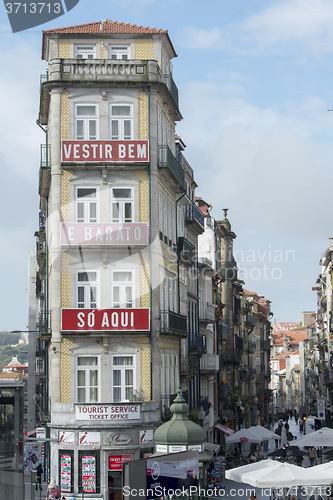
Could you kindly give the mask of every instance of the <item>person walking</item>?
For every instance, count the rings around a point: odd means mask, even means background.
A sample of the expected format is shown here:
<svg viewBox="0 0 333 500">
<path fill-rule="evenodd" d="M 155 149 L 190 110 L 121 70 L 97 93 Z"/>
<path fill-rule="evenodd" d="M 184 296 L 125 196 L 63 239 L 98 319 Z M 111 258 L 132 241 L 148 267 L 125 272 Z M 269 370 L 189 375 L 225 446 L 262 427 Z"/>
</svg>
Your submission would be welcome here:
<svg viewBox="0 0 333 500">
<path fill-rule="evenodd" d="M 316 451 L 314 447 L 310 447 L 308 451 L 307 456 L 309 457 L 310 461 L 310 465 L 313 466 L 314 466 L 316 457 Z"/>
<path fill-rule="evenodd" d="M 50 500 L 59 499 L 60 497 L 60 493 L 57 485 L 55 480 L 53 479 L 52 478 L 48 486 L 47 491 L 46 500 Z"/>
<path fill-rule="evenodd" d="M 42 465 L 39 463 L 36 469 L 36 474 L 37 472 L 36 479 L 36 490 L 40 489 L 41 490 L 42 490 L 41 479 L 41 478 L 43 471 Z"/>
</svg>

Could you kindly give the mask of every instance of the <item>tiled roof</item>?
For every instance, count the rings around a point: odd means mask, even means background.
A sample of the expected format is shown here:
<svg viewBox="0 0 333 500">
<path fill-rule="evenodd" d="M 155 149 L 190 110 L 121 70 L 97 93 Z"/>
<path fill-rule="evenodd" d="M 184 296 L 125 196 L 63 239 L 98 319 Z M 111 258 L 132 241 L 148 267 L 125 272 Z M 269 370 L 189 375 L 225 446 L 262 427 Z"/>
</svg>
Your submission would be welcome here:
<svg viewBox="0 0 333 500">
<path fill-rule="evenodd" d="M 67 27 L 44 30 L 43 33 L 65 33 L 69 34 L 73 33 L 102 33 L 111 34 L 115 33 L 120 34 L 128 33 L 137 34 L 145 34 L 162 33 L 166 34 L 169 33 L 165 30 L 147 27 L 140 26 L 127 23 L 116 22 L 109 20 L 101 21 L 78 25 L 71 26 Z"/>
<path fill-rule="evenodd" d="M 283 322 L 281 323 L 274 323 L 273 326 L 273 333 L 275 332 L 286 331 L 290 330 L 294 328 L 299 328 L 300 324 L 297 322 Z"/>
</svg>

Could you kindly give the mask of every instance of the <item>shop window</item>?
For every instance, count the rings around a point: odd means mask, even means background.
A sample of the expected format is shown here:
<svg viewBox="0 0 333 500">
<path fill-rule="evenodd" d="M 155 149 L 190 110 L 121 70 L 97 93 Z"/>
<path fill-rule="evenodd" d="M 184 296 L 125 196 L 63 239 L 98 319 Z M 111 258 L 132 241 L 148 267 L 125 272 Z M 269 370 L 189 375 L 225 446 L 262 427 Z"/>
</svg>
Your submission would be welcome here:
<svg viewBox="0 0 333 500">
<path fill-rule="evenodd" d="M 62 495 L 69 493 L 73 493 L 74 481 L 74 452 L 71 450 L 59 450 L 59 467 L 60 479 L 58 483 Z"/>
</svg>

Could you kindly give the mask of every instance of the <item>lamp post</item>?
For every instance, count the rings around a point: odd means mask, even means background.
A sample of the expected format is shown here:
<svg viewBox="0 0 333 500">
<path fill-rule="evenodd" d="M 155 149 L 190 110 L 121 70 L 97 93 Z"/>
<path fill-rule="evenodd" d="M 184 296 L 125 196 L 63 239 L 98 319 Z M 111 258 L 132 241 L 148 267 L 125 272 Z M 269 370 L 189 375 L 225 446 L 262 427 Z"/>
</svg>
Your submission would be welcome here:
<svg viewBox="0 0 333 500">
<path fill-rule="evenodd" d="M 254 398 L 253 397 L 254 411 L 254 425 L 257 425 L 257 412 L 258 398 L 256 394 Z"/>
</svg>

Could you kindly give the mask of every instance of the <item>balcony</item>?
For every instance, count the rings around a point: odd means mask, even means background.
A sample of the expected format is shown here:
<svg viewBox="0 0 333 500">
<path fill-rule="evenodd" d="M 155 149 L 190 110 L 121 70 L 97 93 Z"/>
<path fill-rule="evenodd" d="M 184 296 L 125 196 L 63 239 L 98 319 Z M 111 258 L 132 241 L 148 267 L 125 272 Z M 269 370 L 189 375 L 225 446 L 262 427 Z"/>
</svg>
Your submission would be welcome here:
<svg viewBox="0 0 333 500">
<path fill-rule="evenodd" d="M 187 222 L 191 224 L 196 223 L 201 234 L 202 231 L 203 233 L 204 227 L 204 216 L 195 203 L 190 204 L 192 205 L 186 206 L 185 215 L 186 219 L 186 223 Z"/>
<path fill-rule="evenodd" d="M 260 340 L 260 346 L 261 350 L 270 350 L 270 340 L 268 339 L 263 339 L 265 340 Z"/>
<path fill-rule="evenodd" d="M 189 352 L 198 354 L 201 354 L 206 351 L 206 337 L 204 336 L 195 335 L 189 338 Z"/>
<path fill-rule="evenodd" d="M 219 356 L 215 354 L 203 354 L 201 358 L 200 359 L 200 368 L 201 372 L 218 372 L 219 370 Z"/>
<path fill-rule="evenodd" d="M 48 340 L 51 336 L 51 313 L 49 312 L 44 312 L 40 314 L 39 323 L 39 340 Z"/>
<path fill-rule="evenodd" d="M 158 167 L 162 176 L 163 176 L 164 181 L 168 184 L 171 189 L 176 190 L 177 193 L 183 193 L 185 190 L 185 173 L 183 169 L 174 156 L 172 152 L 168 146 L 159 146 L 158 154 Z"/>
<path fill-rule="evenodd" d="M 187 337 L 187 317 L 183 315 L 167 310 L 169 311 L 161 311 L 161 316 L 160 329 L 161 333 L 169 333 L 178 335 L 181 337 Z"/>
<path fill-rule="evenodd" d="M 158 62 L 154 60 L 147 60 L 135 59 L 129 60 L 101 59 L 74 59 L 68 58 L 64 59 L 57 58 L 50 60 L 48 75 L 42 75 L 41 82 L 41 114 L 39 119 L 40 123 L 45 124 L 47 118 L 46 114 L 49 103 L 49 93 L 52 88 L 60 82 L 66 86 L 74 85 L 78 83 L 82 86 L 91 86 L 95 83 L 97 86 L 101 83 L 117 85 L 146 85 L 153 84 L 157 87 L 163 101 L 168 100 L 170 104 L 169 108 L 172 118 L 177 121 L 182 119 L 179 109 L 178 90 L 171 74 L 162 75 Z"/>
<path fill-rule="evenodd" d="M 48 193 L 49 188 L 51 179 L 51 171 L 50 167 L 51 165 L 50 144 L 41 144 L 40 157 L 39 183 L 39 192 L 40 196 L 45 197 Z"/>
<path fill-rule="evenodd" d="M 241 361 L 242 355 L 242 351 L 239 349 L 234 348 L 236 349 L 226 349 L 222 354 L 222 359 L 224 364 L 239 364 Z"/>
<path fill-rule="evenodd" d="M 250 341 L 247 344 L 247 349 L 249 353 L 252 353 L 256 351 L 256 342 Z M 246 351 L 246 348 L 245 349 Z"/>
<path fill-rule="evenodd" d="M 211 322 L 215 322 L 215 313 L 216 309 L 215 305 L 209 302 L 205 302 L 201 301 L 199 303 L 199 321 L 208 323 Z"/>
<path fill-rule="evenodd" d="M 43 239 L 39 239 L 36 243 L 36 256 L 40 271 L 43 272 L 45 268 L 46 264 L 46 241 Z"/>
<path fill-rule="evenodd" d="M 198 373 L 199 367 L 199 360 L 194 356 L 182 356 L 181 361 L 181 375 L 191 377 L 197 373 Z"/>
<path fill-rule="evenodd" d="M 219 323 L 217 328 L 218 338 L 219 341 L 227 341 L 228 339 L 228 326 L 224 325 L 220 323 Z"/>
<path fill-rule="evenodd" d="M 195 256 L 195 247 L 184 237 L 178 237 L 178 249 L 177 247 L 179 257 L 183 262 L 184 263 L 192 264 L 192 261 Z"/>
</svg>

